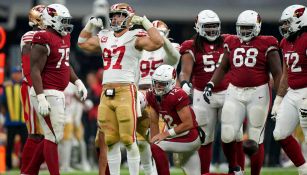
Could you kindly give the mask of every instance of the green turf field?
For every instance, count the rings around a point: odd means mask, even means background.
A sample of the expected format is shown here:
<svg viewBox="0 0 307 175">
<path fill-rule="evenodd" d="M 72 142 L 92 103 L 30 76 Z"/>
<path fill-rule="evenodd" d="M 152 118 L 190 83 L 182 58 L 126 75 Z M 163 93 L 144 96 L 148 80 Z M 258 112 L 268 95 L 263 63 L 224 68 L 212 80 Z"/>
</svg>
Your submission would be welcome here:
<svg viewBox="0 0 307 175">
<path fill-rule="evenodd" d="M 296 175 L 298 174 L 296 168 L 263 168 L 262 171 L 261 175 Z M 66 173 L 61 173 L 61 175 L 98 175 L 98 172 L 91 172 L 87 173 L 79 171 L 74 171 L 76 172 Z M 176 168 L 171 170 L 171 175 L 184 175 L 182 171 L 179 169 Z M 19 171 L 12 171 L 7 173 L 5 174 L 7 175 L 19 175 Z M 127 169 L 122 169 L 121 171 L 121 175 L 129 175 L 129 173 Z M 42 175 L 47 175 L 50 174 L 46 171 L 43 171 L 39 174 Z M 249 168 L 245 173 L 245 175 L 249 175 L 250 173 Z M 143 171 L 142 173 L 141 171 L 140 175 L 144 175 Z"/>
</svg>

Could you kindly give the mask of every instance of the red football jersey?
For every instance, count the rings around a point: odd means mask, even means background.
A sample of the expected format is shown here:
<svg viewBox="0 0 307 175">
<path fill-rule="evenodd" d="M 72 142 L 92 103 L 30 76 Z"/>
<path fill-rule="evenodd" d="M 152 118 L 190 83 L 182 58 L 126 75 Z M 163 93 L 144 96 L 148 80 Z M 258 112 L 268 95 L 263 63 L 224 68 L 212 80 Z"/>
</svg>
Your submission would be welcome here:
<svg viewBox="0 0 307 175">
<path fill-rule="evenodd" d="M 189 53 L 193 56 L 194 61 L 193 70 L 191 76 L 191 81 L 193 85 L 194 88 L 198 90 L 203 91 L 205 86 L 210 80 L 215 70 L 216 70 L 220 63 L 222 59 L 224 52 L 223 44 L 220 46 L 204 41 L 204 48 L 203 48 L 205 53 L 201 53 L 200 51 L 196 51 L 196 49 L 194 45 L 194 40 L 187 40 L 182 43 L 180 50 L 180 54 L 183 55 L 183 54 L 188 52 Z M 214 91 L 215 92 L 221 91 L 227 89 L 229 82 L 228 73 L 223 80 L 219 85 L 215 86 Z M 221 36 L 225 39 L 225 35 Z"/>
<path fill-rule="evenodd" d="M 289 42 L 285 39 L 282 40 L 280 46 L 282 50 L 284 61 L 287 65 L 288 79 L 288 84 L 290 88 L 294 89 L 298 89 L 307 87 L 307 33 L 305 32 L 293 42 L 294 43 Z"/>
<path fill-rule="evenodd" d="M 234 85 L 240 87 L 253 87 L 262 85 L 269 82 L 269 69 L 267 57 L 267 53 L 273 50 L 278 50 L 278 42 L 276 38 L 272 36 L 259 36 L 254 38 L 249 42 L 241 42 L 238 36 L 234 35 L 229 35 L 225 40 L 225 46 L 228 50 L 230 54 L 229 53 L 230 71 L 230 82 Z"/>
<path fill-rule="evenodd" d="M 147 91 L 146 96 L 149 105 L 154 108 L 157 112 L 162 117 L 166 124 L 167 128 L 172 128 L 177 126 L 182 122 L 177 112 L 179 110 L 186 106 L 189 106 L 190 102 L 188 95 L 180 88 L 176 87 L 168 93 L 162 96 L 162 98 L 161 102 L 157 101 L 156 97 L 153 91 L 151 90 Z M 195 127 L 189 131 L 187 135 L 184 135 L 175 139 L 178 141 L 186 142 L 190 142 L 193 141 L 198 137 L 198 133 L 197 128 L 198 125 L 196 121 L 194 112 L 192 108 L 190 106 L 190 108 L 192 115 L 193 123 Z"/>
<path fill-rule="evenodd" d="M 32 85 L 32 81 L 30 75 L 31 72 L 30 67 L 30 53 L 26 53 L 21 55 L 21 62 L 22 70 L 24 77 L 24 81 L 28 83 L 31 87 Z M 33 39 L 33 37 L 36 32 L 37 31 L 28 31 L 22 36 L 20 46 L 22 51 L 23 48 L 25 44 L 31 44 Z"/>
<path fill-rule="evenodd" d="M 70 67 L 69 63 L 70 43 L 70 36 L 69 34 L 65 36 L 61 36 L 55 33 L 48 31 L 38 31 L 34 36 L 32 43 L 37 44 L 46 45 L 48 49 L 48 57 L 44 68 L 41 74 L 42 78 L 43 85 L 43 89 L 56 89 L 54 90 L 64 91 L 70 80 Z"/>
</svg>

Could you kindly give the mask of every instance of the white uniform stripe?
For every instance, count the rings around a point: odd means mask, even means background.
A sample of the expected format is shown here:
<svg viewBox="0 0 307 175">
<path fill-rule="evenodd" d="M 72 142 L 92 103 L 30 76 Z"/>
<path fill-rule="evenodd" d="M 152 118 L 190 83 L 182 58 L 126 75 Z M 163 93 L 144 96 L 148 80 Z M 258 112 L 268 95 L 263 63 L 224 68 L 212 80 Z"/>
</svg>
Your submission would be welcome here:
<svg viewBox="0 0 307 175">
<path fill-rule="evenodd" d="M 133 141 L 137 140 L 136 139 L 136 119 L 137 121 L 136 107 L 135 94 L 136 92 L 133 84 L 130 85 L 130 90 L 132 98 L 132 109 L 134 117 L 134 122 L 133 137 Z"/>
<path fill-rule="evenodd" d="M 27 98 L 29 99 L 29 104 L 30 112 L 29 121 L 31 126 L 30 126 L 31 128 L 30 134 L 31 132 L 31 134 L 35 134 L 35 119 L 33 113 L 34 115 L 34 109 L 31 102 L 30 101 L 30 97 L 29 95 L 30 91 L 30 86 L 27 87 L 28 92 L 27 96 L 28 96 Z"/>
</svg>

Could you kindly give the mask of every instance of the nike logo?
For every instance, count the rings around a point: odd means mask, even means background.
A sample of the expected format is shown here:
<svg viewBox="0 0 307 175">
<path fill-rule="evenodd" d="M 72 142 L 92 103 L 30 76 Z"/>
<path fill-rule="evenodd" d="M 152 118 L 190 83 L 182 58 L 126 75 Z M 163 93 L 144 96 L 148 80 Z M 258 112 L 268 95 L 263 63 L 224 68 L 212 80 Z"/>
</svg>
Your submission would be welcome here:
<svg viewBox="0 0 307 175">
<path fill-rule="evenodd" d="M 180 97 L 179 99 L 178 97 L 178 101 L 182 101 L 180 100 L 184 97 Z"/>
<path fill-rule="evenodd" d="M 260 99 L 264 97 L 262 96 L 257 97 Z"/>
</svg>

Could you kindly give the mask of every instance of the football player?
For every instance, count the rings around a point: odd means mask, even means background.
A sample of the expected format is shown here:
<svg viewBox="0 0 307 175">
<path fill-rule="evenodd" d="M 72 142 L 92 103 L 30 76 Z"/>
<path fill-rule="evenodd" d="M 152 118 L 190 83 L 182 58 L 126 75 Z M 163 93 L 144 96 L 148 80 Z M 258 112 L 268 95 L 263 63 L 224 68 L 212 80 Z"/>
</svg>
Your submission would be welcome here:
<svg viewBox="0 0 307 175">
<path fill-rule="evenodd" d="M 70 165 L 71 159 L 71 152 L 73 144 L 73 139 L 77 140 L 79 144 L 81 161 L 79 166 L 77 167 L 86 172 L 90 171 L 90 166 L 87 160 L 87 155 L 86 146 L 83 133 L 84 133 L 83 127 L 81 119 L 83 111 L 83 104 L 79 100 L 77 96 L 77 88 L 70 82 L 64 91 L 65 99 L 65 119 L 64 134 L 59 146 L 61 167 L 59 168 L 63 171 L 71 171 L 73 170 Z"/>
<path fill-rule="evenodd" d="M 47 28 L 44 30 L 36 32 L 33 37 L 30 57 L 31 63 L 31 77 L 33 86 L 30 91 L 30 98 L 33 105 L 38 114 L 40 123 L 42 127 L 45 137 L 43 142 L 44 146 L 43 151 L 44 157 L 51 175 L 59 175 L 59 164 L 57 144 L 62 139 L 65 119 L 64 109 L 65 107 L 65 97 L 63 92 L 69 82 L 74 83 L 77 87 L 80 96 L 80 100 L 85 100 L 87 95 L 87 90 L 81 80 L 77 76 L 69 63 L 70 43 L 70 34 L 73 26 L 70 24 L 71 16 L 67 8 L 60 4 L 50 4 L 42 11 L 42 16 L 44 24 Z"/>
<path fill-rule="evenodd" d="M 306 43 L 307 37 L 307 7 L 300 5 L 291 5 L 284 10 L 280 18 L 280 25 L 279 27 L 281 35 L 284 37 L 280 44 L 284 61 L 283 68 L 283 73 L 272 110 L 272 115 L 276 116 L 276 125 L 273 133 L 275 140 L 279 142 L 284 151 L 298 169 L 299 175 L 307 175 L 307 165 L 301 150 L 300 146 L 292 134 L 299 122 L 306 139 L 307 125 L 307 83 L 306 79 L 307 73 L 307 47 Z"/>
<path fill-rule="evenodd" d="M 184 41 L 181 46 L 180 51 L 181 55 L 181 71 L 179 75 L 182 89 L 189 95 L 193 94 L 193 109 L 195 113 L 198 124 L 202 127 L 206 134 L 206 138 L 199 150 L 199 154 L 201 162 L 201 174 L 209 173 L 209 169 L 212 155 L 212 143 L 214 139 L 215 125 L 220 117 L 225 97 L 226 90 L 229 83 L 228 73 L 220 84 L 216 86 L 212 95 L 211 103 L 207 104 L 202 97 L 203 90 L 205 86 L 209 81 L 213 74 L 220 64 L 224 53 L 224 46 L 223 48 L 224 41 L 227 35 L 221 35 L 221 23 L 217 14 L 211 10 L 202 10 L 196 18 L 195 27 L 197 33 L 193 39 Z M 238 151 L 239 165 L 244 169 L 244 164 L 245 156 L 242 149 L 242 132 L 239 132 L 237 140 Z"/>
<path fill-rule="evenodd" d="M 150 117 L 151 147 L 157 167 L 158 174 L 169 175 L 169 163 L 165 152 L 171 152 L 180 153 L 182 159 L 181 161 L 184 172 L 188 175 L 201 175 L 199 155 L 197 151 L 201 143 L 198 127 L 193 110 L 189 105 L 190 101 L 189 97 L 181 88 L 175 87 L 176 83 L 176 71 L 171 65 L 162 65 L 157 68 L 152 76 L 153 88 L 146 93 L 146 98 L 150 107 Z M 164 131 L 160 132 L 159 129 L 159 116 L 162 117 L 167 127 Z"/>
<path fill-rule="evenodd" d="M 249 138 L 246 142 L 245 152 L 251 157 L 251 175 L 259 175 L 260 173 L 264 158 L 264 145 L 263 147 L 264 127 L 270 105 L 270 90 L 269 86 L 270 72 L 274 80 L 275 89 L 277 90 L 281 76 L 281 64 L 278 49 L 278 40 L 272 36 L 258 36 L 261 29 L 261 20 L 260 16 L 257 12 L 250 10 L 246 10 L 239 14 L 236 24 L 237 35 L 229 36 L 225 39 L 225 52 L 220 65 L 214 73 L 211 79 L 207 84 L 204 90 L 203 97 L 206 102 L 210 104 L 213 89 L 220 83 L 226 73 L 229 72 L 230 83 L 227 90 L 224 104 L 222 110 L 221 118 L 222 126 L 221 135 L 224 153 L 229 163 L 229 173 L 242 174 L 237 162 L 235 141 L 238 133 L 242 125 L 244 118 L 248 117 L 248 128 L 247 130 Z"/>
<path fill-rule="evenodd" d="M 44 144 L 40 144 L 44 137 L 42 129 L 41 129 L 37 115 L 30 100 L 29 91 L 32 85 L 32 81 L 30 75 L 30 55 L 32 40 L 34 35 L 37 31 L 45 28 L 42 18 L 42 12 L 46 6 L 43 5 L 39 5 L 32 7 L 28 14 L 29 20 L 29 26 L 32 27 L 32 30 L 27 32 L 22 36 L 20 45 L 21 49 L 21 56 L 22 70 L 24 78 L 22 83 L 21 90 L 21 99 L 23 106 L 24 117 L 25 119 L 28 131 L 28 138 L 23 148 L 21 162 L 21 174 L 38 174 L 40 166 L 39 166 L 44 160 L 41 148 L 36 149 Z M 34 161 L 31 163 L 29 162 Z"/>
<path fill-rule="evenodd" d="M 120 164 L 121 160 L 120 143 L 124 144 L 126 148 L 129 171 L 130 175 L 139 174 L 139 167 L 140 157 L 135 135 L 136 122 L 138 114 L 136 110 L 137 100 L 136 75 L 138 75 L 138 67 L 141 56 L 142 50 L 154 51 L 161 47 L 164 42 L 158 31 L 147 18 L 134 15 L 134 9 L 129 5 L 125 3 L 119 3 L 111 6 L 110 11 L 110 30 L 106 29 L 101 30 L 97 36 L 91 36 L 91 32 L 94 27 L 102 27 L 102 23 L 101 19 L 95 18 L 91 18 L 79 35 L 78 44 L 80 48 L 90 52 L 96 52 L 101 50 L 104 62 L 103 87 L 103 91 L 100 104 L 98 108 L 98 122 L 100 130 L 105 134 L 105 141 L 108 146 L 108 163 L 111 175 L 120 175 Z M 141 29 L 129 30 L 132 25 L 142 25 L 146 31 Z"/>
<path fill-rule="evenodd" d="M 156 68 L 162 64 L 168 64 L 176 67 L 179 61 L 180 55 L 178 51 L 179 47 L 179 43 L 171 43 L 168 38 L 169 33 L 170 29 L 163 21 L 159 20 L 152 21 L 152 23 L 155 28 L 157 28 L 160 34 L 164 40 L 164 45 L 160 49 L 151 52 L 144 50 L 140 62 L 140 71 L 139 88 L 140 92 L 138 93 L 138 97 L 143 97 L 143 93 L 150 88 L 152 84 L 151 77 Z M 139 117 L 137 123 L 137 137 L 140 154 L 141 162 L 143 166 L 146 175 L 151 175 L 155 169 L 153 165 L 150 147 L 149 143 L 146 140 L 146 134 L 148 130 L 150 122 L 148 116 L 148 112 L 146 107 Z"/>
</svg>

